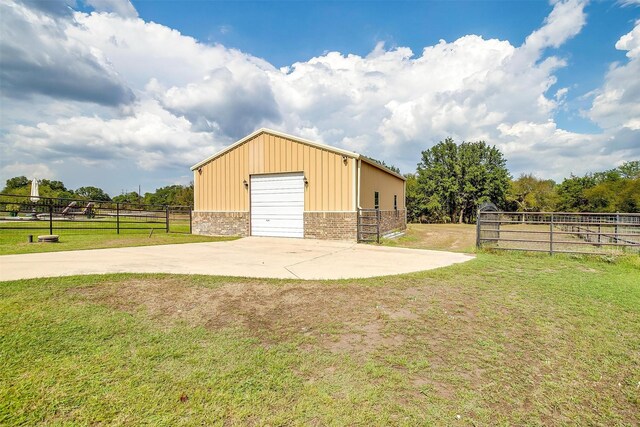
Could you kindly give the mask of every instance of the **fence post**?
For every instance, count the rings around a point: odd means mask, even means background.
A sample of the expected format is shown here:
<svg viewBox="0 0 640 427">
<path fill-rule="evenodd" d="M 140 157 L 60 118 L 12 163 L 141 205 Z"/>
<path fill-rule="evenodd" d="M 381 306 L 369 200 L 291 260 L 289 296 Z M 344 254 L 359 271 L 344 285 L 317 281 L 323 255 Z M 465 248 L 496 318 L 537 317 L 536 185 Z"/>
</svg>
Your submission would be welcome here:
<svg viewBox="0 0 640 427">
<path fill-rule="evenodd" d="M 50 203 L 49 206 L 49 230 L 51 236 L 53 233 L 53 204 Z"/>
<path fill-rule="evenodd" d="M 169 233 L 169 206 L 167 206 L 165 207 L 166 211 L 166 233 Z"/>
<path fill-rule="evenodd" d="M 189 234 L 192 234 L 192 209 L 193 208 L 189 207 Z"/>
<path fill-rule="evenodd" d="M 476 233 L 476 247 L 479 248 L 480 248 L 480 237 L 481 227 L 480 223 L 481 219 L 481 211 L 482 210 L 478 209 L 477 214 Z"/>
<path fill-rule="evenodd" d="M 120 210 L 119 203 L 116 203 L 116 216 L 117 234 L 121 233 L 120 232 L 120 214 L 119 216 Z"/>
<path fill-rule="evenodd" d="M 550 220 L 550 251 L 550 255 L 553 255 L 553 235 L 554 221 L 554 217 L 553 213 L 551 213 Z"/>
<path fill-rule="evenodd" d="M 619 228 L 620 216 L 618 211 L 616 214 L 615 233 L 614 232 L 615 243 L 618 243 L 619 241 L 618 236 L 619 232 Z"/>
</svg>

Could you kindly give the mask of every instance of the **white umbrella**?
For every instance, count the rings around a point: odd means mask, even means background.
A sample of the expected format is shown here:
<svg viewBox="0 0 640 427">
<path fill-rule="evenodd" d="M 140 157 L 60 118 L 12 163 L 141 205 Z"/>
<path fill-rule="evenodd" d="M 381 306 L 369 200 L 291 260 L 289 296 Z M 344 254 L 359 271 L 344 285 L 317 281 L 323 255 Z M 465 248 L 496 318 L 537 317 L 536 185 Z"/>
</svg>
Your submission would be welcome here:
<svg viewBox="0 0 640 427">
<path fill-rule="evenodd" d="M 35 202 L 39 200 L 39 186 L 38 181 L 35 177 L 32 181 L 31 186 L 31 192 L 30 197 L 31 195 L 31 201 Z"/>
</svg>

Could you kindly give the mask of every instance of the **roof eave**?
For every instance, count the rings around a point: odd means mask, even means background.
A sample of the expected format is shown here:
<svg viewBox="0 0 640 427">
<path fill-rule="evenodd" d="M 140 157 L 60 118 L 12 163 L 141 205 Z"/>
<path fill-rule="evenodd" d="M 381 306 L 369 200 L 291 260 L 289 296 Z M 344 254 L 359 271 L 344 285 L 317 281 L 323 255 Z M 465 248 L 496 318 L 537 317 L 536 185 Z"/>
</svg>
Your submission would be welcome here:
<svg viewBox="0 0 640 427">
<path fill-rule="evenodd" d="M 361 154 L 358 158 L 368 164 L 384 171 L 406 182 L 406 178 L 400 174 L 379 163 L 372 159 L 362 155 Z"/>
<path fill-rule="evenodd" d="M 281 137 L 318 148 L 346 156 L 350 158 L 357 159 L 361 157 L 359 153 L 352 152 L 320 143 L 308 140 L 291 135 L 266 128 L 260 128 L 247 136 L 237 141 L 224 149 L 217 152 L 211 156 L 197 163 L 190 168 L 192 172 L 215 159 L 241 145 L 249 140 L 254 138 L 262 133 L 267 133 L 272 135 Z"/>
</svg>

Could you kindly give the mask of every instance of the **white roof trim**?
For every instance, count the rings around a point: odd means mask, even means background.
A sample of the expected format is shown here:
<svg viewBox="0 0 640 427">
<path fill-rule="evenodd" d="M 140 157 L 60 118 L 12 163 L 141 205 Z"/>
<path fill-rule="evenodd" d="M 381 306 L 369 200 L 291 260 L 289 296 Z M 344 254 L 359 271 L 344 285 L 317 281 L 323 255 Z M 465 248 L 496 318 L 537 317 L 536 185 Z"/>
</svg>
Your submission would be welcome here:
<svg viewBox="0 0 640 427">
<path fill-rule="evenodd" d="M 281 132 L 266 128 L 260 128 L 247 136 L 207 158 L 194 165 L 190 168 L 193 171 L 208 163 L 218 157 L 232 150 L 262 133 L 266 133 L 295 141 L 304 144 L 346 156 L 355 159 L 361 159 L 370 164 L 403 180 L 406 180 L 403 176 L 385 167 L 370 159 L 355 152 L 345 150 L 324 144 L 308 140 Z"/>
</svg>

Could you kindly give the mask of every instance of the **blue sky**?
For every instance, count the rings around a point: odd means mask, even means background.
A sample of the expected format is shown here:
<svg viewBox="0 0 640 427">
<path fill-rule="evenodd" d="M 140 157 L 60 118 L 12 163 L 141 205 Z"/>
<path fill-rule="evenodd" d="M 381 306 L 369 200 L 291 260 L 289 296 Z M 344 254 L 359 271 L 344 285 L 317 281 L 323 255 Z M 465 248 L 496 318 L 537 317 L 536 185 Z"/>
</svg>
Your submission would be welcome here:
<svg viewBox="0 0 640 427">
<path fill-rule="evenodd" d="M 96 185 L 113 194 L 143 186 L 143 191 L 191 180 L 189 166 L 259 127 L 268 127 L 369 155 L 395 165 L 405 173 L 414 171 L 421 152 L 449 135 L 458 141 L 483 139 L 503 150 L 512 174 L 529 173 L 560 180 L 565 176 L 614 167 L 625 160 L 640 159 L 640 1 L 609 1 L 292 1 L 284 2 L 73 0 L 53 2 L 14 0 L 2 3 L 0 45 L 1 98 L 0 133 L 0 180 L 17 175 L 63 180 L 68 186 Z"/>
<path fill-rule="evenodd" d="M 366 56 L 381 41 L 388 47 L 405 46 L 418 53 L 426 46 L 436 44 L 441 39 L 451 41 L 468 34 L 475 34 L 487 39 L 509 40 L 514 45 L 521 45 L 527 36 L 541 24 L 552 9 L 552 5 L 542 0 L 524 1 L 445 1 L 190 1 L 188 9 L 178 1 L 132 1 L 140 16 L 146 20 L 161 23 L 199 40 L 235 48 L 267 60 L 276 67 L 282 67 L 333 51 Z M 559 110 L 556 115 L 557 123 L 565 129 L 578 132 L 595 131 L 599 128 L 591 121 L 580 116 L 581 102 L 576 98 L 602 85 L 606 70 L 611 63 L 624 60 L 625 53 L 611 48 L 618 39 L 634 27 L 635 20 L 639 18 L 638 9 L 611 1 L 597 1 L 587 4 L 588 23 L 578 35 L 554 51 L 568 60 L 567 66 L 556 73 L 559 87 L 568 86 L 575 88 L 567 100 L 567 110 Z"/>
<path fill-rule="evenodd" d="M 453 40 L 468 34 L 477 34 L 487 38 L 508 39 L 520 44 L 533 29 L 537 28 L 551 9 L 547 3 L 539 1 L 500 2 L 460 1 L 453 2 L 437 1 L 330 1 L 326 2 L 316 1 L 253 2 L 203 1 L 189 2 L 189 13 L 176 2 L 133 1 L 141 17 L 170 26 L 198 39 L 233 47 L 266 59 L 276 66 L 284 66 L 332 51 L 367 55 L 380 40 L 392 46 L 407 46 L 417 51 L 428 45 L 436 44 L 439 39 Z"/>
</svg>

